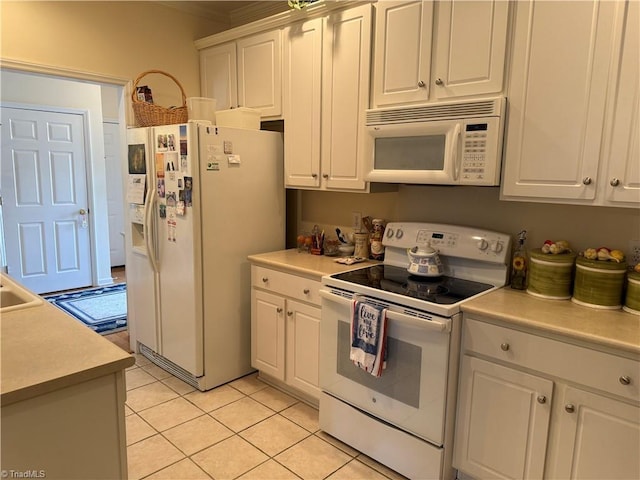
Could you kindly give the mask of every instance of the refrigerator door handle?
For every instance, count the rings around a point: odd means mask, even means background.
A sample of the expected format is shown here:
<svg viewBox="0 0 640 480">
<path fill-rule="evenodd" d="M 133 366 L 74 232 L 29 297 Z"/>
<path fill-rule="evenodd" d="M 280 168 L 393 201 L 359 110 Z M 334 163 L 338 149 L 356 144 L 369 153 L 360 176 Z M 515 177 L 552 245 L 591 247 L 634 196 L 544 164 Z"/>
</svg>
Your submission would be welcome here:
<svg viewBox="0 0 640 480">
<path fill-rule="evenodd" d="M 144 225 L 145 229 L 144 236 L 147 249 L 147 256 L 152 268 L 155 273 L 159 272 L 157 259 L 155 249 L 155 235 L 153 221 L 153 215 L 156 197 L 157 193 L 155 188 L 149 188 L 147 198 L 145 205 Z"/>
</svg>

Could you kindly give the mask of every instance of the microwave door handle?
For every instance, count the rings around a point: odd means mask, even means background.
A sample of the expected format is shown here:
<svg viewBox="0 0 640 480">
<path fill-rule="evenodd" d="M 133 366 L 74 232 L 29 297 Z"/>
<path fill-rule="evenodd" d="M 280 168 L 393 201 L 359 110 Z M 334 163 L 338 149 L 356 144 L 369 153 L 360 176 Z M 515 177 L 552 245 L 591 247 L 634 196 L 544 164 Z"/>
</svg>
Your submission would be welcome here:
<svg viewBox="0 0 640 480">
<path fill-rule="evenodd" d="M 454 172 L 454 181 L 458 181 L 460 169 L 461 156 L 457 154 L 460 148 L 459 142 L 460 144 L 460 132 L 461 130 L 460 123 L 456 123 L 454 130 L 453 137 L 454 139 L 452 148 L 453 150 L 452 155 Z"/>
</svg>

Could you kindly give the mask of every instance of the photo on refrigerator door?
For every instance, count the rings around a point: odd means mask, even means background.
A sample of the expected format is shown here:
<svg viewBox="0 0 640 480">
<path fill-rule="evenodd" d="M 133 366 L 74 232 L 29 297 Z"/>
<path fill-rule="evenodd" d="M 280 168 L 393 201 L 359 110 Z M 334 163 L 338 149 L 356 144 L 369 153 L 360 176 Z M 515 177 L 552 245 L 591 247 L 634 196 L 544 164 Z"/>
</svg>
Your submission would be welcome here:
<svg viewBox="0 0 640 480">
<path fill-rule="evenodd" d="M 128 146 L 128 168 L 129 174 L 146 174 L 145 155 L 145 144 L 133 144 Z"/>
</svg>

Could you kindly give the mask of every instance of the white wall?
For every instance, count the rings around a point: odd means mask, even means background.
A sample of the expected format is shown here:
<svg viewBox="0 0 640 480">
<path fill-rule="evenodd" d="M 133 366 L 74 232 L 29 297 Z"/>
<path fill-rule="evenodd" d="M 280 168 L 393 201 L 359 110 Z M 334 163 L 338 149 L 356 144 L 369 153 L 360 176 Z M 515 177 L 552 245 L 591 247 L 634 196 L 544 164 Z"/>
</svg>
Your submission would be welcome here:
<svg viewBox="0 0 640 480">
<path fill-rule="evenodd" d="M 0 79 L 2 87 L 0 100 L 18 105 L 35 105 L 47 108 L 64 108 L 88 113 L 88 130 L 89 147 L 87 162 L 88 183 L 90 204 L 92 235 L 93 285 L 102 285 L 112 283 L 110 271 L 107 208 L 105 161 L 102 121 L 103 116 L 102 109 L 101 87 L 97 85 L 5 70 L 0 70 Z"/>
<path fill-rule="evenodd" d="M 364 215 L 398 221 L 421 221 L 476 226 L 510 234 L 515 238 L 520 230 L 524 229 L 528 231 L 527 247 L 540 248 L 545 240 L 568 240 L 575 250 L 582 250 L 588 247 L 610 246 L 627 252 L 629 240 L 640 240 L 640 208 L 590 207 L 586 206 L 500 201 L 498 187 L 409 186 L 400 185 L 397 192 L 369 194 L 315 192 L 309 191 L 302 192 L 300 206 L 300 228 L 307 228 L 315 223 L 325 226 L 351 226 L 351 211 L 359 211 Z"/>
</svg>

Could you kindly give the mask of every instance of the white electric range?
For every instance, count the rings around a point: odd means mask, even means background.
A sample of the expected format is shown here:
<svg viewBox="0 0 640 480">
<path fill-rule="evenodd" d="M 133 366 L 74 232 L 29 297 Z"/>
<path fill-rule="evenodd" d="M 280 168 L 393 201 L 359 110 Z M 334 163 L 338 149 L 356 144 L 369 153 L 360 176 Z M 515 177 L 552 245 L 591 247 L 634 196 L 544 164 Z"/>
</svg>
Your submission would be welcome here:
<svg viewBox="0 0 640 480">
<path fill-rule="evenodd" d="M 461 306 L 464 302 L 504 286 L 508 277 L 511 240 L 508 235 L 477 228 L 439 224 L 405 222 L 388 224 L 384 233 L 385 258 L 381 264 L 323 277 L 320 355 L 320 426 L 323 430 L 409 478 L 453 478 L 454 472 L 451 463 L 460 342 Z M 355 299 L 385 308 L 388 327 L 387 366 L 380 377 L 373 376 L 353 364 L 349 359 L 351 318 Z M 411 275 L 407 270 L 410 264 L 407 249 L 427 244 L 438 251 L 444 270 L 443 275 L 435 278 Z"/>
</svg>

